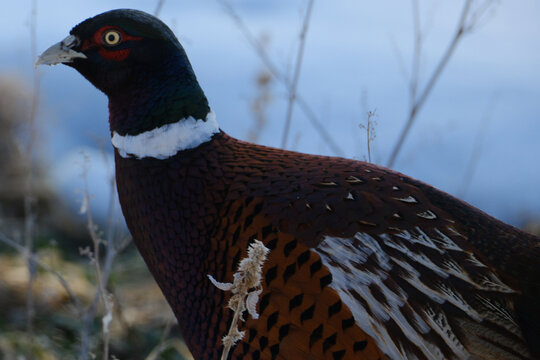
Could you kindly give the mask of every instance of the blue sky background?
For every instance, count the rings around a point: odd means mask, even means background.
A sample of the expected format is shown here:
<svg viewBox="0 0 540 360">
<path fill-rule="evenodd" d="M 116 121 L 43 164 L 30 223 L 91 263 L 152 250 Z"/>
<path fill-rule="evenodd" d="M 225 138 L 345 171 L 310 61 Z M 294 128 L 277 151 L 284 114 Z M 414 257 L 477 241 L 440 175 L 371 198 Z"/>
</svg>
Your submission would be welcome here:
<svg viewBox="0 0 540 360">
<path fill-rule="evenodd" d="M 483 20 L 477 30 L 463 39 L 421 112 L 393 168 L 460 197 L 489 213 L 518 226 L 527 218 L 540 218 L 540 23 L 540 3 L 534 0 L 499 1 L 493 13 Z M 413 30 L 411 1 L 372 1 L 343 0 L 339 1 L 315 1 L 298 90 L 317 113 L 329 133 L 343 148 L 346 157 L 362 159 L 366 154 L 365 134 L 358 124 L 366 122 L 365 111 L 377 109 L 376 139 L 373 144 L 374 163 L 385 164 L 406 119 L 408 104 L 407 83 L 401 68 L 410 69 L 413 46 Z M 217 0 L 166 1 L 160 16 L 175 32 L 184 46 L 222 128 L 231 135 L 245 139 L 254 121 L 249 107 L 256 94 L 255 77 L 265 67 Z M 51 182 L 71 204 L 75 201 L 74 189 L 82 187 L 80 180 L 81 146 L 92 159 L 91 190 L 96 196 L 96 206 L 105 205 L 107 197 L 106 170 L 97 151 L 96 138 L 104 140 L 109 150 L 106 99 L 72 68 L 59 66 L 52 68 L 40 68 L 42 100 L 38 117 L 42 152 L 51 166 Z M 306 0 L 277 0 L 271 1 L 237 0 L 231 1 L 255 36 L 265 34 L 269 39 L 268 52 L 281 71 L 291 74 Z M 79 1 L 37 0 L 37 46 L 39 52 L 64 38 L 72 27 L 86 18 L 113 8 L 128 7 L 153 12 L 157 1 Z M 34 60 L 30 54 L 29 25 L 31 0 L 23 1 L 4 1 L 0 18 L 0 75 L 15 75 L 30 84 Z M 420 1 L 424 40 L 420 83 L 424 84 L 451 39 L 463 2 Z M 291 132 L 291 148 L 304 152 L 334 155 L 299 109 L 295 108 Z M 287 103 L 285 89 L 275 81 L 272 87 L 273 99 L 267 112 L 269 121 L 257 142 L 273 146 L 280 146 Z M 481 145 L 478 162 L 469 185 L 464 192 L 463 181 L 478 137 Z"/>
</svg>

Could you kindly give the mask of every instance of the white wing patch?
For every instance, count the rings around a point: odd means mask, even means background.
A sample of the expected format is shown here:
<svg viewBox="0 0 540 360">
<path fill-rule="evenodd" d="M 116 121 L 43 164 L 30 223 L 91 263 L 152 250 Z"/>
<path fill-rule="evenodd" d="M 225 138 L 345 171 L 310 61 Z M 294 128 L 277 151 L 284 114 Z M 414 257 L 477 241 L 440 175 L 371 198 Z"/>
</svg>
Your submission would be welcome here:
<svg viewBox="0 0 540 360">
<path fill-rule="evenodd" d="M 528 352 L 515 318 L 512 301 L 515 291 L 507 285 L 487 266 L 456 244 L 456 237 L 464 237 L 453 230 L 445 229 L 449 234 L 435 228 L 425 231 L 417 227 L 411 230 L 390 234 L 370 235 L 366 233 L 357 233 L 351 238 L 326 237 L 314 250 L 331 272 L 333 281 L 329 286 L 336 290 L 354 315 L 356 324 L 377 341 L 379 347 L 390 359 L 457 359 L 482 358 L 482 346 L 490 346 L 489 352 L 508 359 L 528 358 Z M 484 334 L 495 334 L 495 341 L 486 341 Z"/>
</svg>

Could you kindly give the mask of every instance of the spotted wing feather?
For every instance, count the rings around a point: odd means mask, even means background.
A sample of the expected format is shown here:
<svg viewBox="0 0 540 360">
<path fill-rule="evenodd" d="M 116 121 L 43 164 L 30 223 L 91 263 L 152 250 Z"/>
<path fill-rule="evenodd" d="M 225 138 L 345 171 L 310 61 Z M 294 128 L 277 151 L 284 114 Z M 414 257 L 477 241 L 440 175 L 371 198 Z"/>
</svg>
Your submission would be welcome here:
<svg viewBox="0 0 540 360">
<path fill-rule="evenodd" d="M 516 282 L 508 277 L 505 271 L 511 269 L 510 258 L 526 253 L 517 244 L 525 248 L 535 242 L 533 238 L 503 224 L 454 198 L 392 171 L 368 164 L 343 159 L 308 156 L 251 146 L 245 152 L 240 141 L 233 145 L 242 149 L 232 153 L 236 164 L 249 163 L 249 167 L 234 170 L 252 180 L 249 174 L 254 167 L 261 182 L 237 181 L 242 185 L 232 189 L 230 197 L 257 196 L 263 204 L 261 213 L 269 219 L 277 234 L 291 234 L 321 260 L 324 268 L 332 276 L 328 287 L 339 294 L 339 298 L 352 313 L 356 326 L 366 333 L 389 358 L 452 359 L 480 358 L 485 359 L 527 359 L 531 357 L 520 326 L 520 320 L 515 308 L 520 291 Z M 510 254 L 491 251 L 498 246 L 512 248 L 516 253 Z M 309 291 L 311 282 L 306 281 L 300 291 Z M 249 158 L 238 160 L 245 153 Z"/>
</svg>

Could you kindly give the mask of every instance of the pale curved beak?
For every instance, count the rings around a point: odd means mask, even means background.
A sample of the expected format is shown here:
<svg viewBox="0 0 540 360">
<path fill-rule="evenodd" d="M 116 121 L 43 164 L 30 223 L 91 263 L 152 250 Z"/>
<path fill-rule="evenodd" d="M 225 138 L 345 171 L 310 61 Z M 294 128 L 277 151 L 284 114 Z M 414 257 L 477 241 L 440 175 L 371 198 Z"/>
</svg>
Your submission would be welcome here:
<svg viewBox="0 0 540 360">
<path fill-rule="evenodd" d="M 80 41 L 75 35 L 70 35 L 60 42 L 53 45 L 43 52 L 38 58 L 34 66 L 43 65 L 56 65 L 60 63 L 68 63 L 72 62 L 76 58 L 80 58 L 85 59 L 87 58 L 85 54 L 72 50 L 72 48 L 78 45 Z"/>
</svg>

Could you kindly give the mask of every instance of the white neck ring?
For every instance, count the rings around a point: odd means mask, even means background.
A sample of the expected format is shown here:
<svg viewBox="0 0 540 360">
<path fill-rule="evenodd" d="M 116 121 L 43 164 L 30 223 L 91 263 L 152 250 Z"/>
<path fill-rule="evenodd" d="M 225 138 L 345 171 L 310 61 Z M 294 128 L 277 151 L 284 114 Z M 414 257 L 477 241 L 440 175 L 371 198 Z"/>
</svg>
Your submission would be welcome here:
<svg viewBox="0 0 540 360">
<path fill-rule="evenodd" d="M 111 141 L 114 147 L 118 150 L 120 155 L 125 158 L 132 157 L 140 158 L 151 157 L 158 159 L 165 159 L 174 155 L 180 151 L 195 148 L 204 143 L 210 141 L 213 135 L 219 132 L 219 126 L 215 119 L 215 115 L 211 110 L 207 115 L 205 121 L 196 119 L 190 116 L 186 119 L 182 119 L 175 123 L 167 124 L 149 131 L 136 135 L 121 135 L 114 131 Z"/>
</svg>

